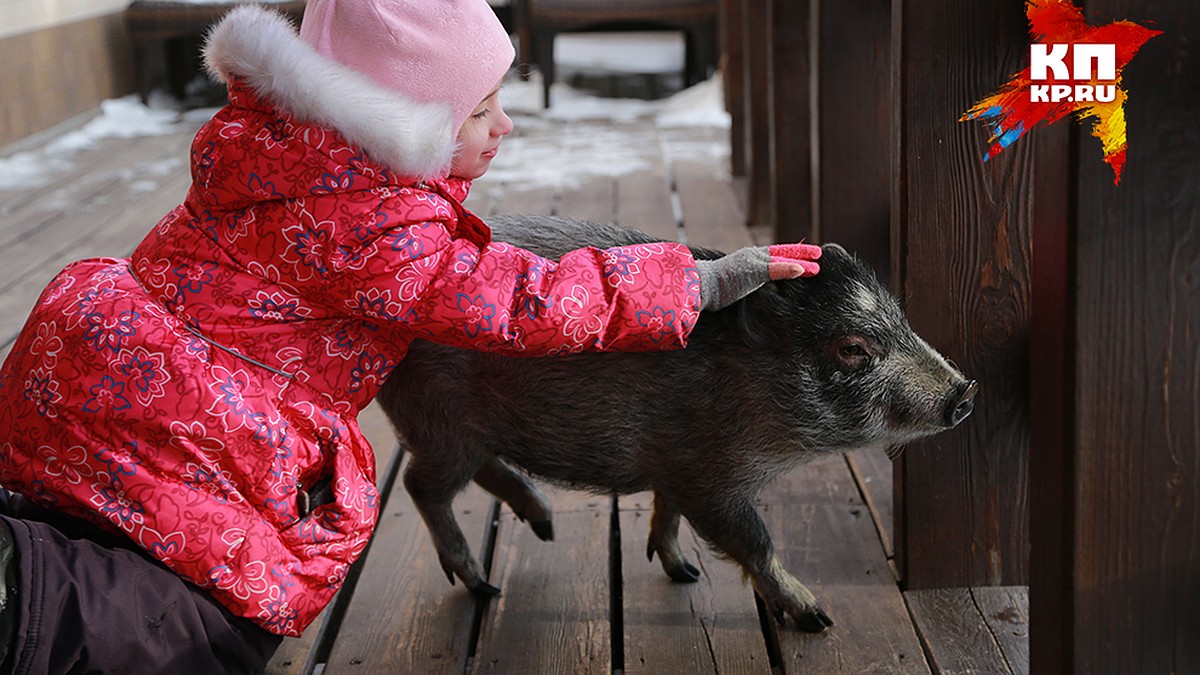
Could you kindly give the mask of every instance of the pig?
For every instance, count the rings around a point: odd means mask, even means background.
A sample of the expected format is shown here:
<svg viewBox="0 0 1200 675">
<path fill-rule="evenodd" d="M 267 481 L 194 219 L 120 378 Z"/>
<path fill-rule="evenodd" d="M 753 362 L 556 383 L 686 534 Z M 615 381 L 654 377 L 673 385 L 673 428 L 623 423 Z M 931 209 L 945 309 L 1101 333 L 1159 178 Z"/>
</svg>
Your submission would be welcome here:
<svg viewBox="0 0 1200 675">
<path fill-rule="evenodd" d="M 770 283 L 724 310 L 702 313 L 685 349 L 659 353 L 587 353 L 539 358 L 518 358 L 416 341 L 377 396 L 411 458 L 402 479 L 431 534 L 442 567 L 453 585 L 456 576 L 475 594 L 495 595 L 453 515 L 451 501 L 472 479 L 507 504 L 543 540 L 553 539 L 551 507 L 529 476 L 604 495 L 653 491 L 653 512 L 647 552 L 673 581 L 696 582 L 700 571 L 684 557 L 677 535 L 681 515 L 718 554 L 737 563 L 777 621 L 790 616 L 803 631 L 821 632 L 833 624 L 812 593 L 786 571 L 774 553 L 771 538 L 753 504 L 756 496 L 771 480 L 809 460 L 852 449 L 878 447 L 894 458 L 904 443 L 957 426 L 972 412 L 977 386 L 912 331 L 896 299 L 877 280 L 871 270 L 838 245 L 825 244 L 816 277 Z M 495 238 L 552 259 L 587 244 L 601 248 L 659 241 L 638 231 L 558 217 L 496 217 L 491 224 Z M 714 259 L 723 253 L 691 247 L 697 259 Z"/>
</svg>

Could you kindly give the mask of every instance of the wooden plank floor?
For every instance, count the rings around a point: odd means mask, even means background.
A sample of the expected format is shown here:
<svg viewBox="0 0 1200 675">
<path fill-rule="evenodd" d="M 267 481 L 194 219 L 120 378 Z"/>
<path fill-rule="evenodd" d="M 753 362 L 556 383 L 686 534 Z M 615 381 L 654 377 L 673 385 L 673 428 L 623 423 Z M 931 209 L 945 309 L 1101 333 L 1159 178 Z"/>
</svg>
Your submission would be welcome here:
<svg viewBox="0 0 1200 675">
<path fill-rule="evenodd" d="M 892 563 L 891 465 L 881 453 L 857 452 L 800 468 L 763 493 L 758 503 L 785 565 L 816 594 L 836 623 L 832 630 L 815 637 L 766 621 L 736 567 L 712 554 L 684 524 L 679 538 L 691 561 L 703 571 L 698 584 L 674 584 L 644 555 L 651 503 L 649 493 L 614 498 L 547 490 L 555 509 L 556 542 L 544 543 L 489 496 L 473 487 L 457 499 L 455 513 L 502 596 L 485 603 L 446 581 L 421 520 L 397 478 L 404 459 L 382 414 L 373 406 L 364 413 L 363 427 L 376 448 L 384 497 L 377 535 L 336 601 L 301 639 L 288 639 L 269 667 L 269 673 L 653 673 L 1028 672 L 1027 597 L 1023 587 L 900 592 Z M 627 143 L 622 162 L 586 163 L 552 181 L 524 176 L 518 166 L 477 181 L 467 205 L 482 215 L 509 212 L 562 214 L 638 227 L 658 236 L 725 250 L 765 240 L 769 233 L 742 228 L 738 190 L 728 177 L 724 129 L 658 128 L 651 117 L 621 122 L 517 119 L 516 139 L 552 153 L 562 138 L 604 133 L 608 143 Z M 182 123 L 172 135 L 102 140 L 78 153 L 40 184 L 0 192 L 0 356 L 5 356 L 38 292 L 60 267 L 78 257 L 127 255 L 149 227 L 182 198 L 188 186 L 186 150 L 197 125 Z"/>
</svg>

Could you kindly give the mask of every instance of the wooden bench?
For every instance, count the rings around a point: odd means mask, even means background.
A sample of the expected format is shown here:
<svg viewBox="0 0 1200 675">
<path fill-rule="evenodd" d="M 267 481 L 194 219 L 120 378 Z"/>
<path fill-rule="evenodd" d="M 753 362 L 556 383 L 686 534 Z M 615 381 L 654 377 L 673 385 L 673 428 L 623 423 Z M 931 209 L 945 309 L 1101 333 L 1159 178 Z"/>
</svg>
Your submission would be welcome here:
<svg viewBox="0 0 1200 675">
<path fill-rule="evenodd" d="M 685 70 L 685 87 L 705 80 L 717 65 L 717 25 L 718 3 L 713 0 L 521 0 L 517 6 L 517 25 L 520 41 L 522 62 L 533 60 L 542 74 L 543 92 L 543 105 L 550 106 L 550 88 L 555 79 L 554 42 L 556 35 L 562 32 L 593 30 L 678 30 L 684 32 L 686 43 Z"/>
<path fill-rule="evenodd" d="M 135 78 L 142 100 L 146 101 L 154 82 L 154 69 L 151 60 L 156 56 L 163 58 L 170 92 L 182 98 L 188 79 L 199 71 L 199 44 L 206 30 L 233 8 L 245 2 L 174 2 L 167 0 L 133 0 L 124 12 L 129 37 L 134 49 Z M 299 25 L 306 3 L 302 0 L 262 0 L 257 4 L 266 4 L 287 16 Z"/>
</svg>

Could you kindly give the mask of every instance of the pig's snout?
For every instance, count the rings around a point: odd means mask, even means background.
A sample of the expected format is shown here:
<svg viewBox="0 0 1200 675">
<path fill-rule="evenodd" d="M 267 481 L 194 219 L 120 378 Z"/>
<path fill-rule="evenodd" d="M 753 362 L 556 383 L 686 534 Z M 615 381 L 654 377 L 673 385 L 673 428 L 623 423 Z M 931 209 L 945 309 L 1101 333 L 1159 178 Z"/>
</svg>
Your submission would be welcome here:
<svg viewBox="0 0 1200 675">
<path fill-rule="evenodd" d="M 955 427 L 972 414 L 974 407 L 974 398 L 978 389 L 978 383 L 974 380 L 962 382 L 949 398 L 944 410 L 944 421 L 948 428 Z"/>
</svg>

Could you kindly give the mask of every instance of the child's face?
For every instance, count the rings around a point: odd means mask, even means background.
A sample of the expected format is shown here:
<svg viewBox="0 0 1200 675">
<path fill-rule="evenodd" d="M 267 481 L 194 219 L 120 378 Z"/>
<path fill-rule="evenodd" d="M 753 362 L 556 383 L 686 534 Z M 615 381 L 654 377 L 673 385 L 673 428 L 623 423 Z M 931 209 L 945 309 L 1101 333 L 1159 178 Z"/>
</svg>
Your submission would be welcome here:
<svg viewBox="0 0 1200 675">
<path fill-rule="evenodd" d="M 464 122 L 457 135 L 458 150 L 452 161 L 451 175 L 470 180 L 478 178 L 486 172 L 497 152 L 502 138 L 513 130 L 513 122 L 504 112 L 499 99 L 499 85 L 484 99 Z"/>
</svg>

